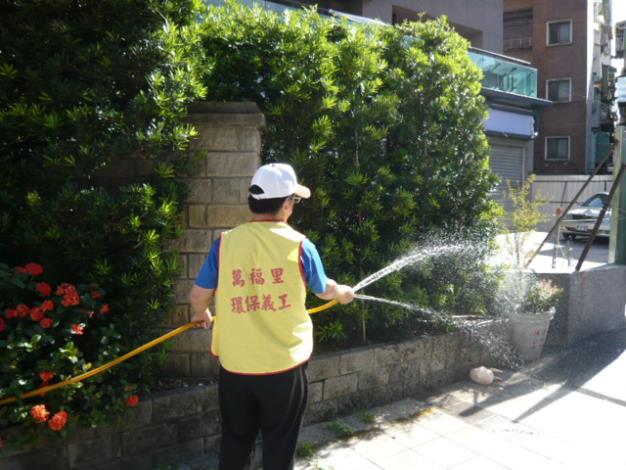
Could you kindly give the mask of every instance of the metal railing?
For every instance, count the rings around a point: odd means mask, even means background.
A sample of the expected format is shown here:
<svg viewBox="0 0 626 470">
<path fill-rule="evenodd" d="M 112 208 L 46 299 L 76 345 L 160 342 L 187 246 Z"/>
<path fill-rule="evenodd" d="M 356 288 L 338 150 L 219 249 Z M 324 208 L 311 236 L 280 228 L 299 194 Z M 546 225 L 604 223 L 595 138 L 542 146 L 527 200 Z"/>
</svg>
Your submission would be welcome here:
<svg viewBox="0 0 626 470">
<path fill-rule="evenodd" d="M 532 37 L 522 37 L 524 38 L 519 38 L 505 39 L 503 42 L 503 50 L 506 51 L 511 50 L 528 49 L 532 49 Z"/>
</svg>

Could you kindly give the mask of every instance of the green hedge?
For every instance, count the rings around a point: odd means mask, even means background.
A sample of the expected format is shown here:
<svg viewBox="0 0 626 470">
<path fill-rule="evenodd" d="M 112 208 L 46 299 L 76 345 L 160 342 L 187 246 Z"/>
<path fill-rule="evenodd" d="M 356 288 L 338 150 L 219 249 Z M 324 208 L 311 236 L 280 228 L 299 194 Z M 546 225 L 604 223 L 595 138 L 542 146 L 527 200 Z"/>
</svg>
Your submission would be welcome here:
<svg viewBox="0 0 626 470">
<path fill-rule="evenodd" d="M 445 19 L 385 27 L 358 26 L 319 16 L 315 11 L 290 11 L 282 15 L 229 2 L 224 7 L 210 7 L 205 11 L 200 33 L 205 65 L 202 81 L 209 91 L 209 100 L 250 100 L 258 103 L 268 119 L 263 141 L 262 160 L 291 162 L 315 196 L 294 214 L 294 225 L 308 234 L 321 250 L 329 272 L 342 282 L 355 283 L 413 247 L 428 232 L 479 233 L 476 244 L 488 239 L 492 232 L 497 208 L 487 195 L 496 180 L 488 166 L 488 146 L 482 125 L 487 113 L 480 91 L 481 72 L 467 56 L 468 42 L 453 31 Z M 414 328 L 414 318 L 399 310 L 358 303 L 315 318 L 321 340 L 364 337 L 366 321 L 372 335 L 381 337 L 393 329 Z M 367 291 L 391 298 L 417 298 L 415 280 L 397 274 L 379 282 Z M 475 295 L 475 305 L 468 305 L 468 310 L 485 311 L 484 301 Z M 439 293 L 431 293 L 428 301 L 435 306 Z M 435 289 L 449 290 L 451 281 L 446 281 Z"/>
<path fill-rule="evenodd" d="M 14 292 L 12 267 L 34 262 L 45 267 L 45 281 L 53 286 L 62 283 L 81 286 L 96 285 L 106 293 L 110 311 L 105 320 L 84 318 L 84 335 L 73 342 L 79 348 L 70 354 L 84 370 L 148 341 L 171 305 L 178 269 L 176 252 L 170 250 L 180 233 L 179 220 L 186 189 L 174 179 L 187 165 L 187 143 L 194 130 L 182 122 L 186 104 L 205 94 L 196 76 L 192 49 L 197 28 L 192 0 L 102 0 L 82 3 L 71 0 L 45 0 L 36 2 L 4 2 L 0 23 L 0 254 L 0 264 L 9 270 L 3 276 L 0 310 L 6 319 L 0 338 L 2 349 L 30 355 L 17 372 L 11 354 L 0 354 L 0 375 L 11 379 L 0 384 L 0 396 L 24 392 L 40 385 L 40 371 L 53 373 L 52 384 L 77 370 L 49 361 L 51 347 L 61 347 L 67 335 L 67 318 L 53 317 L 55 331 L 49 332 L 36 322 L 42 302 L 30 289 Z M 140 392 L 149 388 L 155 372 L 155 356 L 145 354 L 77 390 L 76 386 L 38 401 L 69 414 L 70 424 L 80 422 L 88 425 L 111 421 L 129 391 Z M 134 158 L 154 168 L 153 172 L 124 187 L 110 187 L 97 176 L 122 159 Z M 28 411 L 33 402 L 21 402 L 15 407 L 0 407 L 0 428 L 18 422 L 33 423 Z M 88 289 L 71 315 L 93 311 Z M 17 304 L 35 313 L 8 319 Z M 50 432 L 47 426 L 30 426 L 34 430 Z"/>
</svg>

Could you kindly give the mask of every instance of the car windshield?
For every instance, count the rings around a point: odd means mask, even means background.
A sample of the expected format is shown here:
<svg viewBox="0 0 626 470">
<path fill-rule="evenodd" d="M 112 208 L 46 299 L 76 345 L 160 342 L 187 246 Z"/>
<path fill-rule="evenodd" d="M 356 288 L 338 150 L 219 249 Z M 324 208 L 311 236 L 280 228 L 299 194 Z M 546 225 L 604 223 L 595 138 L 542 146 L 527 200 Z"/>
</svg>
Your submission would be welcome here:
<svg viewBox="0 0 626 470">
<path fill-rule="evenodd" d="M 602 208 L 606 199 L 607 196 L 603 194 L 598 194 L 593 196 L 583 203 L 582 205 L 586 207 L 597 208 Z"/>
</svg>

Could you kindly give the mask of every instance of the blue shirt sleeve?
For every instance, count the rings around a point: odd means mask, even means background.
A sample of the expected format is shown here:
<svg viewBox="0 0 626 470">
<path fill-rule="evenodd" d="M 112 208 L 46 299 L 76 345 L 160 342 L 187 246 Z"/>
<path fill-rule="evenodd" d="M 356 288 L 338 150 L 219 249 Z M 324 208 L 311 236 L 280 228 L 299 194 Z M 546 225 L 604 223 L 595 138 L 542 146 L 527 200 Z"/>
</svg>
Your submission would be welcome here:
<svg viewBox="0 0 626 470">
<path fill-rule="evenodd" d="M 321 293 L 325 292 L 327 283 L 327 277 L 319 254 L 314 244 L 305 238 L 302 243 L 301 262 L 308 287 L 315 293 Z M 221 238 L 217 238 L 214 242 L 207 258 L 203 264 L 196 278 L 195 284 L 206 289 L 216 289 L 218 285 L 219 253 L 220 243 Z"/>
<path fill-rule="evenodd" d="M 206 289 L 216 289 L 218 282 L 219 247 L 221 238 L 217 238 L 213 243 L 208 256 L 201 268 L 196 279 L 195 284 Z"/>
<path fill-rule="evenodd" d="M 313 292 L 317 294 L 323 293 L 326 289 L 327 282 L 327 278 L 322 261 L 314 244 L 307 239 L 303 239 L 302 245 L 301 261 L 305 275 L 306 282 Z"/>
</svg>

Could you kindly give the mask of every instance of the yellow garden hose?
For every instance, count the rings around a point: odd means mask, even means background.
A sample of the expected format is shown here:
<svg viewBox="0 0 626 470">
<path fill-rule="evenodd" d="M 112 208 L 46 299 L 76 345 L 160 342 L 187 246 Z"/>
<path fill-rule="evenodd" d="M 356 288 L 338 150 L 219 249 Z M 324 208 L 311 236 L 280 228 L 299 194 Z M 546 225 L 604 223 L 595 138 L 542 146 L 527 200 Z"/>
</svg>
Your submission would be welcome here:
<svg viewBox="0 0 626 470">
<path fill-rule="evenodd" d="M 306 311 L 311 315 L 328 309 L 332 307 L 338 303 L 338 301 L 336 300 L 332 300 L 320 306 L 310 309 Z"/>
<path fill-rule="evenodd" d="M 35 390 L 22 394 L 19 399 L 24 399 L 44 394 L 70 384 L 76 383 L 82 381 L 100 373 L 143 352 L 188 330 L 197 327 L 197 323 L 190 322 L 163 335 L 123 355 L 92 370 L 55 384 L 45 386 Z M 337 304 L 338 300 L 332 300 L 320 306 L 307 310 L 307 313 L 314 314 L 328 309 Z M 15 402 L 19 398 L 14 396 L 6 398 L 0 400 L 0 406 Z"/>
</svg>

